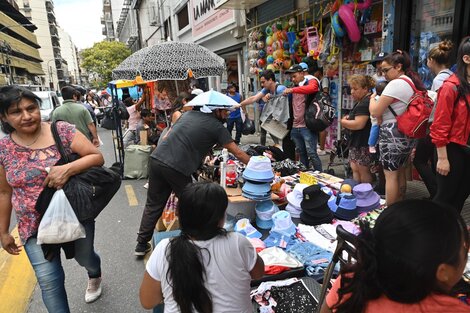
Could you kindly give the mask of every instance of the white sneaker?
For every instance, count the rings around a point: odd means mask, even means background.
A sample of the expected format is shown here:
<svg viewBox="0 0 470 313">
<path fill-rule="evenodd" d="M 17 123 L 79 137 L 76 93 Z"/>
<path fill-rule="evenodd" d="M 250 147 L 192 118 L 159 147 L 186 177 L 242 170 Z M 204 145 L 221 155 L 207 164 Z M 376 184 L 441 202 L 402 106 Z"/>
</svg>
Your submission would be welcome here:
<svg viewBox="0 0 470 313">
<path fill-rule="evenodd" d="M 143 188 L 148 189 L 149 185 L 148 181 L 147 183 L 143 185 Z"/>
<path fill-rule="evenodd" d="M 85 299 L 86 303 L 90 303 L 95 301 L 100 297 L 102 293 L 101 282 L 102 281 L 101 277 L 97 278 L 89 278 L 88 282 L 88 286 L 86 290 Z"/>
<path fill-rule="evenodd" d="M 317 153 L 319 156 L 323 156 L 327 154 L 327 152 L 325 150 L 317 149 Z"/>
</svg>

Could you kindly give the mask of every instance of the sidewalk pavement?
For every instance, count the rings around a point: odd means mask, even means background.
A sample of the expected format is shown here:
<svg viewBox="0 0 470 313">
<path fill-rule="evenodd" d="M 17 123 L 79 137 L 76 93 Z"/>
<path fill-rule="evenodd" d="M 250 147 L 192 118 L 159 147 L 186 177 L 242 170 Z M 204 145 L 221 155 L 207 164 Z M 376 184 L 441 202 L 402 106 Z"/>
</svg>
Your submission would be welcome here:
<svg viewBox="0 0 470 313">
<path fill-rule="evenodd" d="M 416 180 L 408 181 L 407 185 L 406 198 L 409 199 L 417 199 L 426 198 L 430 196 L 423 182 Z M 256 133 L 252 135 L 243 135 L 241 139 L 241 144 L 259 144 L 259 133 Z M 466 201 L 461 213 L 461 214 L 467 224 L 470 225 L 470 198 Z M 342 165 L 331 166 L 334 169 L 337 176 L 344 178 L 344 170 Z M 328 167 L 328 164 L 330 160 L 330 155 L 328 154 L 324 156 L 319 156 L 322 162 L 322 166 L 324 170 Z M 268 134 L 267 139 L 267 145 L 271 145 L 274 143 Z M 335 162 L 339 163 L 338 159 L 336 158 Z"/>
</svg>

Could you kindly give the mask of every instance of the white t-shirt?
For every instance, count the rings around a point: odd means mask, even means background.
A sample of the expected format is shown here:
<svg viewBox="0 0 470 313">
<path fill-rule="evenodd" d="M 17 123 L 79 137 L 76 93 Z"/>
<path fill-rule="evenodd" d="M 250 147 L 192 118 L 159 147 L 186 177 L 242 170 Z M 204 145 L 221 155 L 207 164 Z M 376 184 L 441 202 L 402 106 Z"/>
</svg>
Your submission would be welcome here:
<svg viewBox="0 0 470 313">
<path fill-rule="evenodd" d="M 250 285 L 251 277 L 249 272 L 254 268 L 257 258 L 257 254 L 254 248 L 248 240 L 240 234 L 232 232 L 227 234 L 227 236 L 218 236 L 212 239 L 205 241 L 194 241 L 195 244 L 206 250 L 202 250 L 203 260 L 205 266 L 207 278 L 205 285 L 212 297 L 214 313 L 252 313 L 252 306 L 250 296 Z M 178 313 L 179 309 L 177 304 L 174 300 L 172 294 L 172 288 L 167 279 L 168 263 L 165 252 L 170 239 L 164 239 L 156 247 L 146 265 L 146 269 L 150 276 L 161 283 L 165 306 L 165 313 Z"/>
<path fill-rule="evenodd" d="M 414 93 L 413 89 L 407 82 L 402 79 L 397 78 L 389 82 L 384 89 L 383 93 L 381 94 L 395 99 L 397 100 L 390 105 L 397 115 L 401 115 L 406 109 L 408 103 L 410 99 Z M 382 115 L 383 123 L 396 121 L 395 117 L 389 109 L 387 108 Z M 402 75 L 403 78 L 406 79 L 412 83 L 411 79 L 407 75 Z"/>
<path fill-rule="evenodd" d="M 136 105 L 133 105 L 126 108 L 129 114 L 128 125 L 128 129 L 131 130 L 135 131 L 139 122 L 141 119 L 140 114 L 136 109 Z"/>
</svg>

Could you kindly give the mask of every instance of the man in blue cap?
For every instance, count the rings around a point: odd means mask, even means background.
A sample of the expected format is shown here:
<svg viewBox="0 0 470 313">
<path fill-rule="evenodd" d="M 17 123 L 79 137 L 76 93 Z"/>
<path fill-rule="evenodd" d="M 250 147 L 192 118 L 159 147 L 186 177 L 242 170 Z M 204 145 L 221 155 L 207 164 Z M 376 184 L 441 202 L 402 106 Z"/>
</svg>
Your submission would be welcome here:
<svg viewBox="0 0 470 313">
<path fill-rule="evenodd" d="M 318 80 L 314 79 L 309 80 L 305 78 L 306 71 L 299 65 L 295 65 L 285 72 L 291 75 L 291 79 L 297 87 L 284 89 L 284 94 L 292 94 L 293 122 L 291 133 L 291 139 L 295 142 L 296 150 L 300 155 L 300 160 L 307 168 L 310 166 L 316 170 L 322 171 L 322 165 L 317 152 L 318 134 L 313 132 L 306 127 L 305 119 L 304 118 L 306 107 L 313 100 L 313 96 L 319 91 L 319 87 Z"/>
</svg>

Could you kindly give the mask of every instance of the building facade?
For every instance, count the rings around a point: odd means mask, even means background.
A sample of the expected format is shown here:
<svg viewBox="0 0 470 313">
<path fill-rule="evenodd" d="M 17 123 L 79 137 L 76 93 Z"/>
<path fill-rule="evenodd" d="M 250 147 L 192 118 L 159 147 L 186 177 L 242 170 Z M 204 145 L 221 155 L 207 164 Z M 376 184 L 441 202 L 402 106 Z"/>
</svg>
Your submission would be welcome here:
<svg viewBox="0 0 470 313">
<path fill-rule="evenodd" d="M 13 2 L 9 2 L 5 0 L 0 0 L 0 62 L 1 66 L 0 77 L 0 85 L 14 84 L 39 85 L 41 81 L 41 77 L 44 77 L 44 72 L 41 66 L 42 59 L 38 50 L 40 47 L 36 34 L 33 32 L 38 29 L 19 11 L 19 7 Z"/>
<path fill-rule="evenodd" d="M 81 83 L 79 62 L 78 55 L 78 50 L 72 40 L 71 36 L 60 27 L 57 27 L 60 39 L 61 55 L 66 62 L 66 66 L 64 69 L 64 77 L 65 83 L 79 84 Z"/>
<path fill-rule="evenodd" d="M 106 37 L 105 40 L 110 41 L 115 41 L 116 39 L 115 35 L 113 19 L 112 6 L 111 0 L 103 0 L 103 15 L 101 18 L 102 30 L 102 34 Z"/>
<path fill-rule="evenodd" d="M 18 4 L 21 10 L 30 21 L 38 27 L 36 34 L 38 39 L 38 43 L 42 47 L 38 50 L 43 61 L 42 66 L 42 71 L 47 74 L 41 78 L 41 84 L 48 86 L 52 90 L 58 90 L 66 84 L 67 62 L 62 58 L 59 33 L 54 10 L 54 5 L 52 0 L 18 0 Z"/>
</svg>

